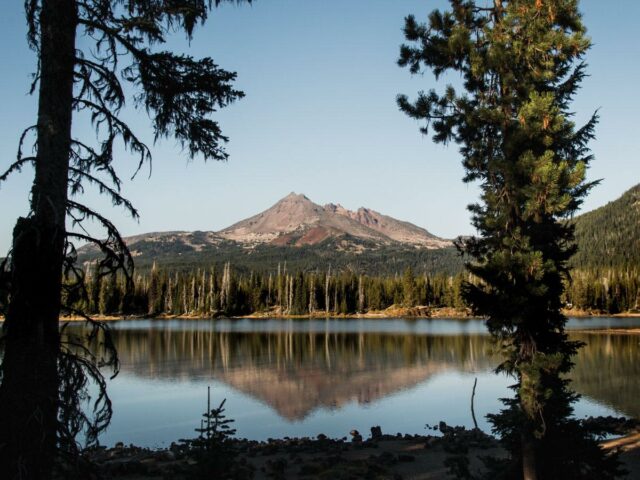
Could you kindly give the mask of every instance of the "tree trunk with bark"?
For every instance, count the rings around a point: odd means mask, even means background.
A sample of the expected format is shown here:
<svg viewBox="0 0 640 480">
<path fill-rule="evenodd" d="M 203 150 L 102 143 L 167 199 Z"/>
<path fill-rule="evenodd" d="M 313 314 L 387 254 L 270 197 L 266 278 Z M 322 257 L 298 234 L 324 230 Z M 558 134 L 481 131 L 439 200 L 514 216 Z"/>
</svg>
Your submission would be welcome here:
<svg viewBox="0 0 640 480">
<path fill-rule="evenodd" d="M 533 399 L 529 397 L 525 398 L 521 397 L 520 402 L 520 407 L 527 420 L 522 426 L 521 439 L 521 449 L 523 473 L 523 480 L 537 480 L 537 460 L 535 439 L 533 429 L 536 417 L 540 414 L 533 409 Z M 534 344 L 530 343 L 522 349 L 528 353 L 523 355 L 520 361 L 524 364 L 530 364 L 532 361 L 532 353 L 535 349 Z M 520 384 L 530 389 L 535 383 L 526 371 L 520 371 Z"/>
<path fill-rule="evenodd" d="M 65 226 L 73 98 L 73 79 L 75 51 L 76 9 L 75 0 L 43 0 L 40 15 L 40 68 L 35 177 L 31 193 L 31 215 L 27 218 L 19 218 L 14 229 L 10 279 L 10 300 L 5 323 L 5 346 L 0 389 L 0 462 L 4 478 L 42 479 L 51 478 L 56 449 L 58 402 L 58 378 L 57 361 L 60 348 L 58 327 L 61 299 L 61 279 L 65 240 Z"/>
<path fill-rule="evenodd" d="M 523 475 L 523 480 L 537 480 L 536 456 L 535 453 L 535 444 L 533 438 L 526 432 L 521 435 L 522 453 Z"/>
</svg>

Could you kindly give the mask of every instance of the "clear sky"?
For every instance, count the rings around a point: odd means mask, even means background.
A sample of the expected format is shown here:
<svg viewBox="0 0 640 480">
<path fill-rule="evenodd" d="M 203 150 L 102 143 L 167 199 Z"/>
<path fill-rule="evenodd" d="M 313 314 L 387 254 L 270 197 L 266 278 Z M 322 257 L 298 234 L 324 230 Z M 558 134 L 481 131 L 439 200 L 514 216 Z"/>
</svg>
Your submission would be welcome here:
<svg viewBox="0 0 640 480">
<path fill-rule="evenodd" d="M 398 93 L 414 94 L 434 86 L 432 75 L 414 76 L 396 66 L 404 17 L 412 13 L 422 19 L 433 9 L 448 3 L 434 0 L 256 0 L 253 6 L 226 5 L 213 12 L 207 24 L 197 30 L 191 45 L 178 38 L 169 45 L 197 56 L 211 56 L 225 69 L 238 71 L 237 84 L 248 96 L 217 115 L 225 134 L 230 137 L 228 163 L 189 161 L 172 140 L 154 145 L 153 173 L 150 179 L 145 172 L 129 182 L 135 162 L 123 155 L 117 162 L 125 182 L 124 193 L 141 211 L 139 224 L 91 192 L 86 201 L 111 217 L 124 235 L 163 230 L 216 230 L 265 209 L 290 192 L 304 193 L 317 203 L 337 202 L 351 209 L 365 206 L 421 226 L 442 237 L 473 233 L 465 206 L 476 198 L 477 188 L 460 182 L 463 174 L 456 146 L 437 146 L 418 132 L 419 125 L 399 112 L 394 101 Z M 602 117 L 592 147 L 596 157 L 588 176 L 603 179 L 603 183 L 592 192 L 583 209 L 588 210 L 612 200 L 640 181 L 639 127 L 640 99 L 636 85 L 640 76 L 640 44 L 637 33 L 640 4 L 637 0 L 583 0 L 581 6 L 594 46 L 587 57 L 590 75 L 574 104 L 578 120 L 584 120 L 598 107 Z M 36 57 L 26 46 L 23 1 L 3 1 L 0 18 L 0 106 L 0 170 L 4 170 L 14 159 L 18 138 L 22 128 L 35 123 L 36 99 L 27 92 Z M 33 172 L 27 168 L 0 187 L 0 258 L 8 249 L 16 216 L 27 214 L 27 199 Z M 142 138 L 150 139 L 149 123 L 145 114 L 128 111 L 124 114 Z M 87 125 L 79 121 L 73 126 L 77 135 L 92 135 Z"/>
</svg>

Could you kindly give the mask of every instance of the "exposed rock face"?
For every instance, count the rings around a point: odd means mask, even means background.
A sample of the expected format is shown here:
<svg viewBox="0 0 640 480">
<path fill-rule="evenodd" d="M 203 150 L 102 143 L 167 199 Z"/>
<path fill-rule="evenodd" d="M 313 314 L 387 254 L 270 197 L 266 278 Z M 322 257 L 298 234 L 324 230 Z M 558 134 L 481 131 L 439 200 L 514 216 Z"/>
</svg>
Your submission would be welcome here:
<svg viewBox="0 0 640 480">
<path fill-rule="evenodd" d="M 354 212 L 335 204 L 328 204 L 323 207 L 313 202 L 304 195 L 291 193 L 270 208 L 259 214 L 235 224 L 219 232 L 220 237 L 244 243 L 272 243 L 278 245 L 313 245 L 331 237 L 351 236 L 358 239 L 386 243 L 396 242 L 426 248 L 443 248 L 451 245 L 450 241 L 438 238 L 427 231 L 408 222 L 400 221 L 366 208 L 361 208 Z"/>
<path fill-rule="evenodd" d="M 310 201 L 306 196 L 291 193 L 270 208 L 254 216 L 239 222 L 221 231 L 220 235 L 228 239 L 244 242 L 269 242 L 279 237 L 302 229 L 306 226 L 317 225 L 325 211 L 319 206 Z"/>
<path fill-rule="evenodd" d="M 324 209 L 329 209 L 339 215 L 346 216 L 369 228 L 374 230 L 397 242 L 412 244 L 420 246 L 426 245 L 429 248 L 436 248 L 450 246 L 451 242 L 448 240 L 441 239 L 433 235 L 426 230 L 408 222 L 398 220 L 367 208 L 361 207 L 355 212 L 346 209 L 340 205 L 328 204 Z"/>
</svg>

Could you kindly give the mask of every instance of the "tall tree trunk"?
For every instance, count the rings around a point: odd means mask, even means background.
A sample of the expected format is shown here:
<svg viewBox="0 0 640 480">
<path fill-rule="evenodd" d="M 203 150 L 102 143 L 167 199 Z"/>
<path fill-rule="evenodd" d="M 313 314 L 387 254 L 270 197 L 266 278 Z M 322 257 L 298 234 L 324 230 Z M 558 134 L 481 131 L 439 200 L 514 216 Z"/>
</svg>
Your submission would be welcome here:
<svg viewBox="0 0 640 480">
<path fill-rule="evenodd" d="M 523 472 L 523 480 L 537 480 L 536 457 L 534 440 L 527 433 L 523 433 L 521 437 L 522 458 Z"/>
<path fill-rule="evenodd" d="M 524 413 L 527 420 L 522 426 L 523 430 L 521 433 L 521 447 L 523 474 L 523 480 L 537 480 L 537 464 L 535 442 L 531 425 L 537 414 L 532 408 L 532 399 L 527 399 L 521 398 L 520 406 Z M 531 387 L 533 381 L 528 373 L 520 371 L 520 384 Z M 527 353 L 525 362 L 531 362 L 531 355 Z M 532 345 L 527 348 L 529 352 L 533 350 Z"/>
<path fill-rule="evenodd" d="M 13 234 L 10 298 L 5 325 L 5 348 L 0 389 L 0 463 L 5 478 L 36 479 L 50 478 L 55 455 L 58 405 L 58 383 L 57 360 L 60 348 L 58 327 L 61 295 L 61 275 L 64 250 L 67 188 L 72 112 L 76 17 L 75 0 L 43 0 L 40 15 L 40 66 L 39 103 L 37 127 L 37 156 L 35 164 L 35 177 L 31 193 L 31 216 L 18 219 Z"/>
</svg>

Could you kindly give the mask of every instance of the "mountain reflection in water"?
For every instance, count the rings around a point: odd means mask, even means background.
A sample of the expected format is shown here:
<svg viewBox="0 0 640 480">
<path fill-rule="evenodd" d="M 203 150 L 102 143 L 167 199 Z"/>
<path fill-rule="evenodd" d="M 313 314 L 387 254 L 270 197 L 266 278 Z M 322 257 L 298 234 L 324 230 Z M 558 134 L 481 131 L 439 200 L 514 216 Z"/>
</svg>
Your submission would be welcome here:
<svg viewBox="0 0 640 480">
<path fill-rule="evenodd" d="M 457 322 L 452 331 L 435 330 L 440 333 L 433 334 L 421 324 L 398 320 L 376 324 L 376 320 L 352 325 L 337 321 L 316 321 L 279 322 L 275 325 L 249 321 L 255 328 L 240 324 L 238 328 L 216 321 L 183 322 L 114 322 L 113 334 L 121 362 L 121 376 L 157 384 L 195 386 L 200 389 L 208 383 L 216 382 L 270 407 L 286 423 L 301 422 L 318 411 L 336 412 L 352 404 L 364 407 L 388 397 L 400 395 L 443 375 L 481 375 L 481 386 L 491 383 L 492 371 L 500 357 L 491 353 L 492 345 L 490 337 L 480 334 L 474 323 Z M 640 375 L 639 336 L 629 335 L 571 333 L 572 339 L 584 341 L 588 345 L 580 350 L 572 375 L 574 388 L 592 402 L 629 416 L 639 417 Z M 446 419 L 448 411 L 432 412 L 428 420 Z M 501 390 L 492 391 L 494 399 L 505 395 L 504 382 Z M 192 413 L 194 423 L 201 413 L 201 409 Z M 117 417 L 120 408 L 116 397 L 114 404 Z M 450 391 L 435 392 L 446 398 Z M 469 398 L 465 392 L 464 405 L 468 404 Z"/>
<path fill-rule="evenodd" d="M 415 386 L 436 374 L 455 369 L 464 372 L 483 371 L 493 367 L 496 363 L 486 352 L 489 345 L 485 336 L 423 336 L 370 333 L 243 333 L 225 332 L 153 330 L 146 332 L 116 332 L 115 339 L 124 371 L 143 377 L 179 380 L 211 378 L 221 381 L 268 404 L 283 417 L 290 420 L 302 419 L 318 407 L 339 407 L 349 401 L 368 403 L 398 391 Z"/>
</svg>

